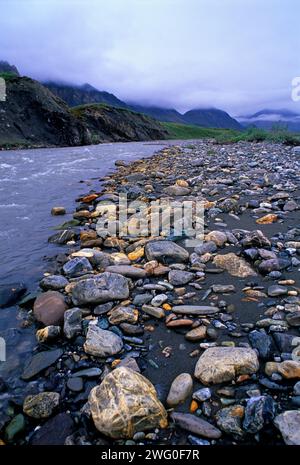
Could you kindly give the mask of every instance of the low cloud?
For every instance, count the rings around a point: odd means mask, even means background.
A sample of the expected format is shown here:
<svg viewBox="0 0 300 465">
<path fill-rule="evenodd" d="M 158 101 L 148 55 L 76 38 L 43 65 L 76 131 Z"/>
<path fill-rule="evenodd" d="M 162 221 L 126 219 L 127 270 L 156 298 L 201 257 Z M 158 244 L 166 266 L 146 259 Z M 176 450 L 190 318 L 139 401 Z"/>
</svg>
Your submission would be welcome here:
<svg viewBox="0 0 300 465">
<path fill-rule="evenodd" d="M 21 73 L 42 80 L 58 80 L 79 84 L 88 82 L 101 90 L 112 92 L 122 99 L 135 102 L 174 107 L 181 111 L 197 107 L 219 107 L 235 115 L 248 113 L 265 107 L 276 108 L 284 107 L 300 112 L 300 104 L 291 100 L 291 80 L 300 74 L 299 51 L 300 46 L 299 23 L 300 4 L 298 0 L 242 0 L 136 0 L 27 0 L 1 0 L 0 15 L 1 35 L 0 39 L 1 59 L 5 59 L 18 66 Z"/>
</svg>

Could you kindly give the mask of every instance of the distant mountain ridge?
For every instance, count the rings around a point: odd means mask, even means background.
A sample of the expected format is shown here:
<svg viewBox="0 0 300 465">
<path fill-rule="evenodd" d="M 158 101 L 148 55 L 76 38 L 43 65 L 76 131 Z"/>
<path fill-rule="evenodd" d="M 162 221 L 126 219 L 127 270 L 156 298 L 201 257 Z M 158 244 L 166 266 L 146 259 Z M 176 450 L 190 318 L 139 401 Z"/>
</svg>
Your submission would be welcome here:
<svg viewBox="0 0 300 465">
<path fill-rule="evenodd" d="M 237 117 L 238 121 L 245 126 L 254 126 L 263 129 L 270 130 L 275 126 L 279 126 L 287 129 L 290 131 L 296 132 L 300 131 L 300 114 L 286 109 L 264 109 L 257 112 L 252 115 L 248 115 Z"/>
<path fill-rule="evenodd" d="M 117 107 L 130 109 L 137 112 L 145 114 L 162 122 L 172 122 L 182 124 L 188 124 L 206 127 L 222 128 L 235 129 L 239 130 L 243 128 L 238 121 L 237 121 L 224 111 L 212 108 L 204 109 L 194 109 L 182 114 L 176 110 L 171 108 L 165 108 L 154 106 L 148 106 L 132 103 L 127 103 L 119 99 L 113 94 L 104 91 L 100 91 L 88 84 L 78 86 L 70 84 L 51 82 L 43 83 L 48 89 L 67 103 L 71 107 L 85 104 L 102 103 Z"/>
</svg>

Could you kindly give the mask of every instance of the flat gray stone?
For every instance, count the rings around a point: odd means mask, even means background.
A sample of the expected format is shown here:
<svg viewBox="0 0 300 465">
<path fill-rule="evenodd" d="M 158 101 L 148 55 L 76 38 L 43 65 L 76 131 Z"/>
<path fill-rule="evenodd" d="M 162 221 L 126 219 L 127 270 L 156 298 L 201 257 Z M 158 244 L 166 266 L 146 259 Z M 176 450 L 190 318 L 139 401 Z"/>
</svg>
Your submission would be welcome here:
<svg viewBox="0 0 300 465">
<path fill-rule="evenodd" d="M 54 349 L 56 350 L 46 351 L 40 352 L 34 355 L 24 369 L 22 376 L 21 376 L 23 380 L 28 380 L 32 378 L 47 368 L 52 365 L 61 357 L 63 353 L 63 349 Z"/>
<path fill-rule="evenodd" d="M 204 315 L 202 316 L 208 315 L 212 315 L 221 311 L 220 310 L 219 308 L 214 306 L 206 306 L 186 305 L 178 305 L 180 306 L 176 306 L 172 307 L 172 312 L 181 314 L 200 315 Z"/>
</svg>

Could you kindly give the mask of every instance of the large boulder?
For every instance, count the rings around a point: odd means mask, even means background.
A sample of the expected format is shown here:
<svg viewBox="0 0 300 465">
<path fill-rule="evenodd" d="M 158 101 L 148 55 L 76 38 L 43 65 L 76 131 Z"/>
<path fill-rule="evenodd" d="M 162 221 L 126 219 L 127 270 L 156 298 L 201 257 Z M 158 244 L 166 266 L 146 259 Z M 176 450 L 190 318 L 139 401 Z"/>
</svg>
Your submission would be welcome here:
<svg viewBox="0 0 300 465">
<path fill-rule="evenodd" d="M 156 241 L 151 241 L 146 244 L 145 249 L 145 253 L 148 261 L 155 260 L 162 262 L 168 263 L 175 262 L 184 262 L 188 261 L 189 257 L 189 253 L 182 247 L 171 241 L 165 240 L 158 240 Z"/>
<path fill-rule="evenodd" d="M 37 297 L 34 303 L 33 311 L 35 318 L 46 326 L 52 325 L 56 326 L 62 324 L 64 320 L 64 314 L 67 308 L 63 295 L 56 291 L 47 291 Z"/>
<path fill-rule="evenodd" d="M 137 432 L 153 429 L 157 427 L 165 428 L 167 425 L 167 414 L 162 404 L 158 399 L 155 389 L 151 382 L 140 374 L 128 368 L 122 367 L 117 368 L 106 376 L 100 385 L 92 389 L 89 396 L 89 403 L 93 420 L 97 429 L 105 435 L 116 439 L 123 438 L 130 438 Z"/>
<path fill-rule="evenodd" d="M 289 410 L 291 411 L 286 411 L 276 417 L 274 421 L 275 426 L 279 429 L 282 435 L 285 444 L 290 445 L 300 445 L 300 410 Z"/>
<path fill-rule="evenodd" d="M 195 377 L 201 381 L 205 385 L 220 383 L 233 380 L 237 375 L 250 374 L 257 372 L 259 368 L 259 364 L 256 352 L 252 349 L 236 347 L 214 347 L 206 350 L 200 357 L 195 368 Z"/>
<path fill-rule="evenodd" d="M 127 299 L 129 295 L 129 287 L 127 278 L 119 274 L 115 273 L 104 272 L 94 277 L 79 281 L 72 290 L 72 300 L 75 305 L 83 305 L 93 303 L 103 303 L 115 300 Z"/>
<path fill-rule="evenodd" d="M 229 253 L 223 255 L 219 254 L 214 258 L 213 263 L 218 267 L 222 269 L 226 270 L 233 276 L 243 278 L 251 276 L 256 276 L 256 273 L 244 259 L 239 257 L 234 253 Z"/>
<path fill-rule="evenodd" d="M 86 340 L 84 344 L 84 349 L 86 353 L 96 356 L 101 357 L 105 357 L 114 355 L 120 352 L 123 347 L 123 341 L 118 335 L 111 331 L 104 330 L 94 324 L 90 324 L 88 330 Z"/>
</svg>

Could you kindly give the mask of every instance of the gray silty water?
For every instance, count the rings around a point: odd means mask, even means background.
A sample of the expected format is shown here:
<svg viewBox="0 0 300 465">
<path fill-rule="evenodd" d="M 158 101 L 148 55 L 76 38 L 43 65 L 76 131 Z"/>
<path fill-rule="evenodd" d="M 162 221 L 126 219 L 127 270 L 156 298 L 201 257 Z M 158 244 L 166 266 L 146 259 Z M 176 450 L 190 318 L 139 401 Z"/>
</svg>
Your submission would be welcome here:
<svg viewBox="0 0 300 465">
<path fill-rule="evenodd" d="M 42 257 L 54 255 L 62 249 L 58 247 L 47 243 L 48 237 L 55 232 L 53 228 L 71 218 L 71 214 L 75 208 L 74 198 L 86 193 L 91 189 L 100 189 L 99 178 L 105 175 L 114 168 L 114 161 L 122 159 L 128 162 L 138 158 L 151 156 L 155 152 L 167 144 L 163 142 L 151 143 L 138 142 L 134 143 L 119 143 L 70 148 L 6 151 L 0 152 L 0 255 L 1 259 L 0 272 L 0 283 L 10 283 L 23 280 L 29 287 L 39 279 L 43 270 L 43 262 Z M 66 208 L 68 214 L 63 217 L 51 216 L 50 211 L 52 207 L 61 205 Z"/>
</svg>

